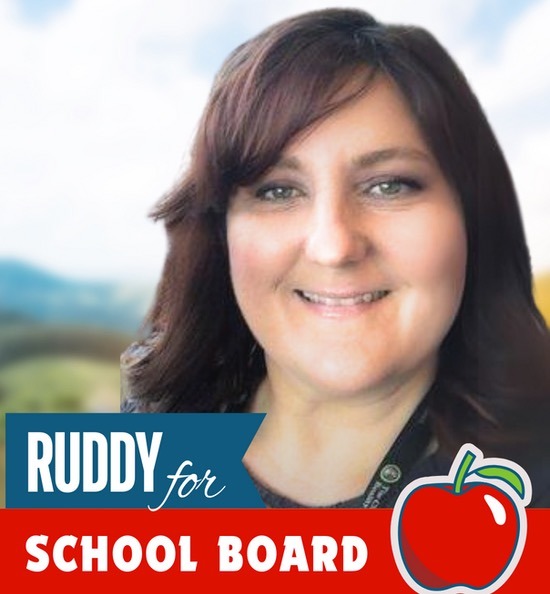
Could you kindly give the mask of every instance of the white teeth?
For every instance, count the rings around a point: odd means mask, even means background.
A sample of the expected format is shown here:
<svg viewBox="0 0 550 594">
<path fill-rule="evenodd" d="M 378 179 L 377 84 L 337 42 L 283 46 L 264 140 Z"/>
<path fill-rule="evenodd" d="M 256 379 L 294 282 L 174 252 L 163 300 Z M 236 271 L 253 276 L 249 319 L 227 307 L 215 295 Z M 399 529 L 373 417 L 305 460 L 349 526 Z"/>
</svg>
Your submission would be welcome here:
<svg viewBox="0 0 550 594">
<path fill-rule="evenodd" d="M 366 293 L 350 297 L 339 298 L 337 297 L 330 297 L 306 291 L 299 291 L 300 296 L 313 303 L 335 307 L 341 307 L 352 306 L 364 303 L 368 303 L 376 301 L 384 297 L 389 294 L 389 291 L 383 290 Z"/>
</svg>

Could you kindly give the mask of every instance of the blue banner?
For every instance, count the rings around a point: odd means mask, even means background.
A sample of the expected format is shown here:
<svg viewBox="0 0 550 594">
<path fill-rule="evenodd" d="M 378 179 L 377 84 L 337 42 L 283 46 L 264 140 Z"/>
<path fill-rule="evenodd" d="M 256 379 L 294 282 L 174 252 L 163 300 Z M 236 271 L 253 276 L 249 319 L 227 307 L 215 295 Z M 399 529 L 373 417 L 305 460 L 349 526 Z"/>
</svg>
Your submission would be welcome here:
<svg viewBox="0 0 550 594">
<path fill-rule="evenodd" d="M 264 505 L 241 460 L 263 419 L 264 414 L 181 413 L 159 414 L 81 413 L 45 413 L 38 414 L 12 413 L 6 415 L 6 508 L 145 508 L 155 511 L 162 508 L 260 508 Z"/>
</svg>

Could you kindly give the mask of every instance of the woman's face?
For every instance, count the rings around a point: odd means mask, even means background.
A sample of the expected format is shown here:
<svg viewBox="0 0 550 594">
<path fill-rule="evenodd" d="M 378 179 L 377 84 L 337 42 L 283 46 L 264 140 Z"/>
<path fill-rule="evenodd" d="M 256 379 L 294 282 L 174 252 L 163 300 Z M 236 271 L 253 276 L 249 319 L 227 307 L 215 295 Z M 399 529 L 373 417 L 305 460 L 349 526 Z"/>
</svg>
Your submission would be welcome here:
<svg viewBox="0 0 550 594">
<path fill-rule="evenodd" d="M 265 352 L 268 374 L 319 398 L 364 394 L 373 390 L 394 390 L 408 382 L 432 380 L 438 349 L 452 323 L 460 303 L 464 285 L 467 251 L 465 230 L 458 198 L 447 182 L 424 141 L 402 97 L 390 81 L 379 77 L 366 95 L 338 111 L 288 144 L 278 163 L 251 186 L 238 188 L 231 200 L 227 217 L 227 234 L 231 277 L 238 304 L 248 325 Z"/>
</svg>

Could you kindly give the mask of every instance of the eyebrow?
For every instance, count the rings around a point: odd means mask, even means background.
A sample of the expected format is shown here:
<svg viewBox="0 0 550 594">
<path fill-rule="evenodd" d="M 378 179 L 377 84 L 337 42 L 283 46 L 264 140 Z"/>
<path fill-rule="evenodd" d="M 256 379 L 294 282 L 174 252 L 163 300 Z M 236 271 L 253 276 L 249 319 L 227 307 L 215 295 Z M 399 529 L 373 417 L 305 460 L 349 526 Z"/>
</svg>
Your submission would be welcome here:
<svg viewBox="0 0 550 594">
<path fill-rule="evenodd" d="M 408 160 L 418 160 L 432 163 L 432 159 L 430 155 L 422 150 L 410 147 L 392 147 L 368 152 L 355 157 L 352 162 L 353 167 L 358 169 L 367 168 L 388 161 L 401 159 Z M 301 171 L 303 167 L 299 159 L 291 156 L 282 156 L 274 165 L 271 169 L 286 169 L 294 171 Z"/>
<path fill-rule="evenodd" d="M 369 167 L 384 162 L 398 159 L 427 161 L 431 164 L 432 160 L 429 154 L 422 150 L 410 147 L 392 147 L 385 149 L 377 150 L 360 155 L 353 159 L 353 165 L 359 169 Z"/>
</svg>

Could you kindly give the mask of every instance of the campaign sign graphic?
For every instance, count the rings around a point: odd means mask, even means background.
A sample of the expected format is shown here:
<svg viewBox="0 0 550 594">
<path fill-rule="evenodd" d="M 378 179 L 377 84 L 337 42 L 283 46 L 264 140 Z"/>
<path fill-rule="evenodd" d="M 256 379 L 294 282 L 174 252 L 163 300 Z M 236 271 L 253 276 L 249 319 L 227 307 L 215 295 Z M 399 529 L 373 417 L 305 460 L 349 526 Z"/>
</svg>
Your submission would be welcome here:
<svg viewBox="0 0 550 594">
<path fill-rule="evenodd" d="M 483 458 L 483 453 L 470 443 L 460 448 L 448 476 L 425 477 L 411 482 L 399 496 L 391 518 L 391 540 L 394 557 L 401 575 L 412 589 L 421 594 L 440 592 L 451 594 L 479 593 L 488 594 L 500 588 L 512 574 L 522 554 L 527 534 L 527 520 L 525 508 L 531 500 L 532 489 L 529 477 L 523 468 L 511 461 L 499 458 Z"/>
<path fill-rule="evenodd" d="M 35 414 L 12 413 L 6 415 L 6 508 L 142 508 L 156 511 L 162 508 L 257 508 L 265 506 L 242 462 L 242 458 L 264 417 L 260 414 L 224 414 L 218 413 L 176 414 L 67 413 Z"/>
</svg>

